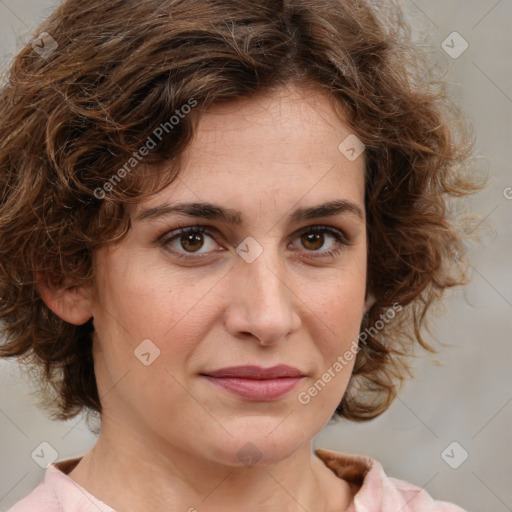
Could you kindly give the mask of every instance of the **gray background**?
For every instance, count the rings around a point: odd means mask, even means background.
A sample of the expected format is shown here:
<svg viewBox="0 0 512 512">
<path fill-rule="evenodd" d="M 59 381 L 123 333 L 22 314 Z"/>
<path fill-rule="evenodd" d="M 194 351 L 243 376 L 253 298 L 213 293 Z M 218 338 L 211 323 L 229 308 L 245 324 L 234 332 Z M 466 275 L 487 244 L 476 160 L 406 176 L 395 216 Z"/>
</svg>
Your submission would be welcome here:
<svg viewBox="0 0 512 512">
<path fill-rule="evenodd" d="M 512 172 L 510 166 L 512 96 L 511 49 L 512 0 L 448 0 L 420 1 L 401 0 L 402 4 L 413 26 L 417 37 L 427 36 L 432 48 L 432 55 L 460 106 L 469 114 L 477 133 L 476 153 L 479 157 L 479 168 L 490 171 L 491 182 L 488 188 L 470 201 L 471 209 L 486 218 L 492 227 L 486 230 L 481 244 L 468 247 L 473 276 L 470 286 L 453 293 L 446 303 L 446 313 L 434 323 L 433 332 L 437 338 L 447 344 L 437 356 L 440 366 L 423 357 L 416 362 L 416 379 L 407 384 L 389 411 L 379 418 L 365 424 L 338 423 L 327 427 L 316 439 L 316 446 L 352 453 L 367 454 L 379 460 L 388 474 L 420 485 L 436 498 L 455 502 L 470 511 L 512 512 L 512 274 L 510 267 L 512 252 L 512 198 Z M 0 511 L 4 511 L 29 492 L 41 479 L 44 471 L 31 459 L 31 453 L 44 440 L 57 449 L 59 460 L 81 455 L 92 446 L 94 439 L 82 417 L 63 423 L 52 422 L 37 408 L 29 385 L 14 363 L 0 362 Z M 30 41 L 37 25 L 56 2 L 29 0 L 0 0 L 0 63 L 4 69 L 18 48 Z M 453 30 L 459 32 L 470 46 L 458 59 L 450 58 L 440 45 Z M 459 465 L 467 451 L 468 458 L 455 470 L 441 456 L 454 466 Z M 459 445 L 444 451 L 455 440 Z"/>
</svg>

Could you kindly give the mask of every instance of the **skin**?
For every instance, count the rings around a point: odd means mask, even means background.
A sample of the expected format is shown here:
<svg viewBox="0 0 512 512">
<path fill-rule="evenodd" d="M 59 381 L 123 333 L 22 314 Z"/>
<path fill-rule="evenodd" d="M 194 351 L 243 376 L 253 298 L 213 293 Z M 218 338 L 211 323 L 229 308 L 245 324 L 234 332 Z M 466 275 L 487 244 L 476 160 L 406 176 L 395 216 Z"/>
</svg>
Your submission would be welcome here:
<svg viewBox="0 0 512 512">
<path fill-rule="evenodd" d="M 335 216 L 290 223 L 290 215 L 297 207 L 309 207 L 333 200 L 349 201 L 364 211 L 364 155 L 350 162 L 337 148 L 352 131 L 320 90 L 289 88 L 213 107 L 200 118 L 195 137 L 185 152 L 181 174 L 169 187 L 131 209 L 132 229 L 122 241 L 102 249 L 95 255 L 95 281 L 90 288 L 55 289 L 42 277 L 39 290 L 48 306 L 68 322 L 79 324 L 94 316 L 94 354 L 96 378 L 103 408 L 101 433 L 96 444 L 70 474 L 71 478 L 115 509 L 127 512 L 146 510 L 270 511 L 345 511 L 353 497 L 353 491 L 312 453 L 312 439 L 328 422 L 346 390 L 354 360 L 345 366 L 306 406 L 298 402 L 299 393 L 308 389 L 351 345 L 358 336 L 362 316 L 368 305 L 365 301 L 367 254 L 365 219 L 348 210 Z M 245 400 L 209 382 L 200 373 L 229 366 L 251 364 L 267 367 L 282 363 L 292 365 L 306 374 L 296 389 L 281 398 L 268 402 Z M 175 214 L 140 220 L 141 213 L 168 202 L 208 202 L 240 211 L 243 222 L 237 225 Z M 191 247 L 181 243 L 179 235 L 163 245 L 158 241 L 182 227 L 208 226 L 208 233 Z M 144 339 L 151 339 L 161 354 L 147 367 L 133 353 Z M 250 235 L 264 252 L 249 264 L 235 250 Z M 329 232 L 321 231 L 318 243 L 307 240 L 312 226 L 328 226 L 343 233 L 351 245 L 340 245 Z M 248 467 L 238 454 L 245 447 L 259 461 Z M 176 254 L 193 255 L 188 261 L 177 258 Z M 325 254 L 339 245 L 338 255 Z"/>
</svg>

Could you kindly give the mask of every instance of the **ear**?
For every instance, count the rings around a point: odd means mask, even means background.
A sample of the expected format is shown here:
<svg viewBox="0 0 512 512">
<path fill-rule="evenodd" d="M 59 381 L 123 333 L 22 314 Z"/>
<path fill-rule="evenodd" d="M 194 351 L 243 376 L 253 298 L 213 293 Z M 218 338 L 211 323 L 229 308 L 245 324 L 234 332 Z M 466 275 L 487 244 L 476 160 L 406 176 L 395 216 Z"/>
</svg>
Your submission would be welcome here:
<svg viewBox="0 0 512 512">
<path fill-rule="evenodd" d="M 51 275 L 36 273 L 36 285 L 42 299 L 48 308 L 63 320 L 74 325 L 81 325 L 85 323 L 92 317 L 91 309 L 90 291 L 84 287 L 73 285 L 65 279 L 63 283 L 57 284 L 54 278 Z"/>
</svg>

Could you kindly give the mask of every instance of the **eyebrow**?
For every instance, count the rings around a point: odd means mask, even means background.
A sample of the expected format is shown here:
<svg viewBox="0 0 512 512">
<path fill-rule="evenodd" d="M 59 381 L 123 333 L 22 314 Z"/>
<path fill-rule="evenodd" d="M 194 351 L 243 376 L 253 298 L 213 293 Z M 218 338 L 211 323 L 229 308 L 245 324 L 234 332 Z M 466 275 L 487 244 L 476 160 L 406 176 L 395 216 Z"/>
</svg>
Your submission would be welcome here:
<svg viewBox="0 0 512 512">
<path fill-rule="evenodd" d="M 216 220 L 233 225 L 238 225 L 242 224 L 242 214 L 239 210 L 229 209 L 211 203 L 195 202 L 190 203 L 180 203 L 172 205 L 167 203 L 154 207 L 145 209 L 137 216 L 137 220 L 142 221 L 152 220 L 170 215 L 176 213 L 187 216 L 197 218 Z M 291 222 L 294 223 L 324 217 L 334 216 L 343 213 L 348 213 L 354 215 L 361 221 L 365 221 L 365 214 L 362 208 L 356 204 L 350 201 L 341 199 L 327 202 L 316 206 L 296 209 L 291 216 Z"/>
</svg>

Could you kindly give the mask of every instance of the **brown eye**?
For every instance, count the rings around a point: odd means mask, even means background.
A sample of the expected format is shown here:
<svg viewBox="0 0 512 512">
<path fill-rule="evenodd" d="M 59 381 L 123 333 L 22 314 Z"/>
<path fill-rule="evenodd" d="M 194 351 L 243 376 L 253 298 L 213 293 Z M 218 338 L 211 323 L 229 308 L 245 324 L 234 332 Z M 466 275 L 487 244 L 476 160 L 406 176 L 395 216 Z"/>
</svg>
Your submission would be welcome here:
<svg viewBox="0 0 512 512">
<path fill-rule="evenodd" d="M 324 244 L 324 235 L 319 233 L 308 233 L 301 235 L 301 239 L 303 246 L 309 250 L 317 250 L 321 249 Z"/>
<path fill-rule="evenodd" d="M 295 243 L 292 245 L 298 249 L 305 249 L 307 253 L 311 253 L 311 256 L 318 257 L 332 257 L 340 253 L 344 247 L 352 245 L 344 233 L 339 230 L 325 226 L 314 226 L 302 232 L 298 239 L 299 244 Z"/>
<path fill-rule="evenodd" d="M 194 257 L 194 255 L 203 257 L 215 251 L 219 246 L 208 232 L 206 226 L 194 226 L 173 231 L 169 233 L 161 239 L 160 244 L 175 255 L 180 258 Z"/>
<path fill-rule="evenodd" d="M 204 242 L 204 237 L 202 233 L 195 233 L 191 234 L 185 234 L 181 235 L 180 239 L 179 239 L 181 247 L 185 249 L 188 252 L 194 252 L 198 250 L 203 246 Z"/>
</svg>

